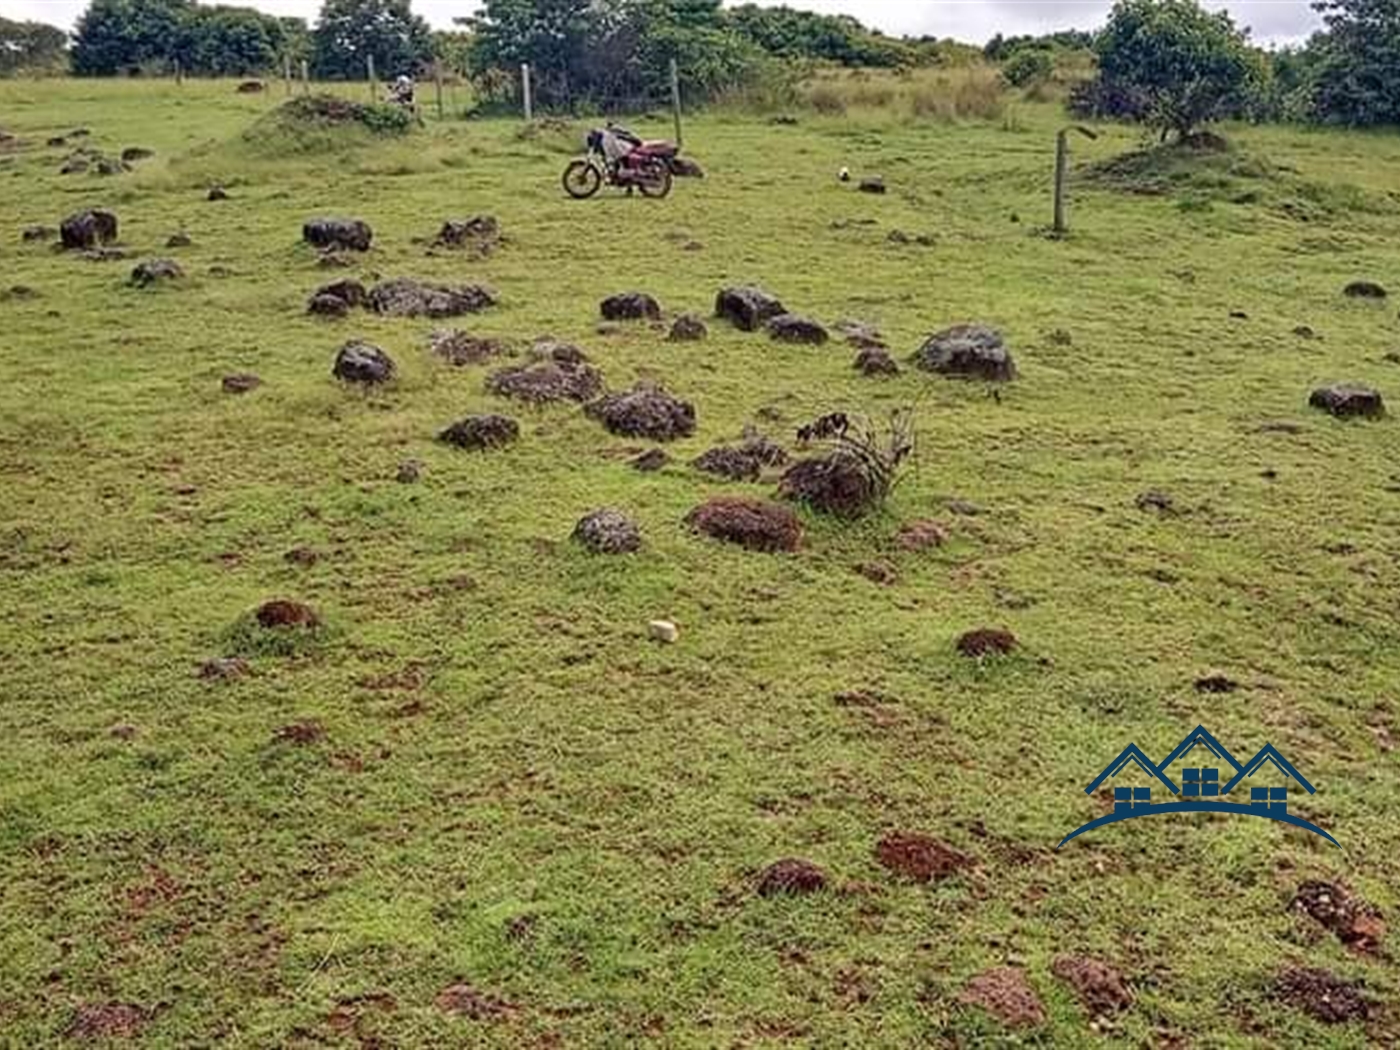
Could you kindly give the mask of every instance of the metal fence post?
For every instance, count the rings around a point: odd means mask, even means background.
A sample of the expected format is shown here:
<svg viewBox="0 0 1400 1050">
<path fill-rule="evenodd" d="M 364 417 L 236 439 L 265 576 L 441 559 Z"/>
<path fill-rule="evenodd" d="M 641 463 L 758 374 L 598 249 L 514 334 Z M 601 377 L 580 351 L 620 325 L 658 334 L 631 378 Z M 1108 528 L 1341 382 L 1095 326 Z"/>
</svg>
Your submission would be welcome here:
<svg viewBox="0 0 1400 1050">
<path fill-rule="evenodd" d="M 531 122 L 533 118 L 533 102 L 530 64 L 526 63 L 521 66 L 524 118 L 526 122 Z"/>
<path fill-rule="evenodd" d="M 372 103 L 377 103 L 377 81 L 374 56 L 372 54 L 367 56 L 366 62 L 369 84 L 370 97 Z"/>
</svg>

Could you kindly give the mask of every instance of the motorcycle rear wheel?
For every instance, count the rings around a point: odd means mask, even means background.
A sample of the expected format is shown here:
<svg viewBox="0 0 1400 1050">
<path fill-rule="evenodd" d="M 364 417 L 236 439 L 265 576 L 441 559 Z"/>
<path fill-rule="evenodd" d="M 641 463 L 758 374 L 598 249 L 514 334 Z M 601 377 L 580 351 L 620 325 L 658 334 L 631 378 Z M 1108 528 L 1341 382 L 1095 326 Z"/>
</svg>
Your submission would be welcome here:
<svg viewBox="0 0 1400 1050">
<path fill-rule="evenodd" d="M 655 199 L 663 199 L 670 195 L 673 185 L 673 176 L 668 165 L 653 165 L 645 176 L 638 181 L 637 185 L 644 197 Z"/>
<path fill-rule="evenodd" d="M 563 176 L 563 188 L 570 197 L 581 200 L 590 198 L 598 193 L 602 185 L 602 175 L 595 166 L 587 161 L 579 160 L 571 163 L 566 169 Z"/>
</svg>

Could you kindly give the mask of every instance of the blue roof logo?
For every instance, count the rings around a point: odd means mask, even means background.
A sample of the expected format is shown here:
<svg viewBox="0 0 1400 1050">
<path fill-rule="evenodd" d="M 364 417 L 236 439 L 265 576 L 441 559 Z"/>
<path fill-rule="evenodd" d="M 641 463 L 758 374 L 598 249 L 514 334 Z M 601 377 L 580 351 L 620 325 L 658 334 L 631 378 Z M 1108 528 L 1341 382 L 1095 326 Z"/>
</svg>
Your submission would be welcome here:
<svg viewBox="0 0 1400 1050">
<path fill-rule="evenodd" d="M 1151 787 L 1114 787 L 1114 811 L 1079 828 L 1064 838 L 1056 849 L 1084 833 L 1116 822 L 1169 813 L 1206 812 L 1251 816 L 1290 824 L 1321 836 L 1340 848 L 1330 833 L 1312 823 L 1288 812 L 1287 787 L 1250 787 L 1248 802 L 1231 800 L 1242 799 L 1241 782 L 1268 767 L 1312 795 L 1317 791 L 1273 745 L 1267 743 L 1248 761 L 1242 764 L 1203 726 L 1197 726 L 1161 763 L 1155 763 L 1132 742 L 1084 789 L 1090 795 L 1119 774 L 1134 768 L 1156 781 L 1172 797 L 1169 801 L 1153 803 Z M 1199 747 L 1204 748 L 1213 764 L 1184 768 L 1180 786 L 1170 777 L 1170 767 Z"/>
</svg>

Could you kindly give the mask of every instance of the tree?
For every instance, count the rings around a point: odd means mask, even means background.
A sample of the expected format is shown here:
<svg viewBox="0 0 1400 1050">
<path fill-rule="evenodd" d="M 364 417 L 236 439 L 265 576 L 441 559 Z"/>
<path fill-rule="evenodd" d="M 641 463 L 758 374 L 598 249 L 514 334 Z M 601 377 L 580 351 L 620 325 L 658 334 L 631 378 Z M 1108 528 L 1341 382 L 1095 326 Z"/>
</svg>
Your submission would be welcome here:
<svg viewBox="0 0 1400 1050">
<path fill-rule="evenodd" d="M 194 5 L 189 0 L 94 0 L 79 20 L 75 31 L 72 58 L 73 72 L 80 76 L 108 76 L 120 73 L 133 73 L 153 67 L 164 67 L 174 60 L 186 20 Z"/>
<path fill-rule="evenodd" d="M 358 79 L 365 76 L 368 58 L 373 57 L 377 72 L 385 77 L 414 72 L 434 59 L 432 32 L 425 21 L 413 13 L 408 0 L 326 0 L 311 39 L 311 64 L 317 76 L 328 79 Z"/>
<path fill-rule="evenodd" d="M 0 17 L 0 76 L 12 76 L 18 73 L 56 72 L 66 64 L 67 34 L 60 29 L 37 22 L 16 22 Z"/>
<path fill-rule="evenodd" d="M 1207 13 L 1193 0 L 1119 0 L 1095 44 L 1100 66 L 1099 90 L 1108 95 L 1119 94 L 1137 99 L 1148 121 L 1161 128 L 1164 137 L 1171 131 L 1183 140 L 1202 124 L 1241 111 L 1260 75 L 1261 61 L 1248 45 L 1246 36 L 1226 13 Z"/>
<path fill-rule="evenodd" d="M 1309 49 L 1313 54 L 1312 108 L 1315 116 L 1324 122 L 1357 125 L 1400 124 L 1400 0 L 1317 0 L 1313 6 L 1322 14 L 1329 29 Z"/>
</svg>

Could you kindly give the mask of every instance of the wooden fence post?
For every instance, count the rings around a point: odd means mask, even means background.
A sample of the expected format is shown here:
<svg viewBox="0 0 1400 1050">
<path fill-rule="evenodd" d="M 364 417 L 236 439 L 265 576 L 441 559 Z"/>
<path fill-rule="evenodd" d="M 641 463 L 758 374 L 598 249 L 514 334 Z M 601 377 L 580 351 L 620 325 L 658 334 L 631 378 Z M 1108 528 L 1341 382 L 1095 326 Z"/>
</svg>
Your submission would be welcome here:
<svg viewBox="0 0 1400 1050">
<path fill-rule="evenodd" d="M 436 95 L 436 100 L 438 115 L 440 121 L 444 119 L 443 77 L 441 62 L 434 62 L 434 68 Z"/>
<path fill-rule="evenodd" d="M 284 56 L 283 70 L 284 76 L 285 93 L 288 98 L 293 94 L 292 62 L 290 55 Z"/>
<path fill-rule="evenodd" d="M 183 68 L 181 63 L 179 60 L 175 60 L 174 65 L 175 84 L 178 87 L 183 85 Z"/>
<path fill-rule="evenodd" d="M 1065 200 L 1065 184 L 1067 172 L 1068 150 L 1068 131 L 1060 130 L 1056 138 L 1056 149 L 1054 195 L 1053 226 L 1054 233 L 1063 236 L 1067 231 Z"/>
<path fill-rule="evenodd" d="M 372 54 L 367 56 L 366 62 L 371 102 L 377 104 L 377 81 L 374 56 Z"/>
<path fill-rule="evenodd" d="M 521 66 L 524 118 L 527 123 L 533 121 L 533 102 L 530 64 L 526 63 Z"/>
<path fill-rule="evenodd" d="M 309 65 L 307 60 L 303 59 L 300 63 L 300 77 L 302 84 L 302 91 L 303 95 L 309 96 L 310 92 L 310 88 Z"/>
<path fill-rule="evenodd" d="M 672 58 L 670 62 L 670 78 L 672 105 L 674 117 L 676 144 L 679 148 L 683 143 L 682 110 L 678 65 L 676 59 Z"/>
</svg>

